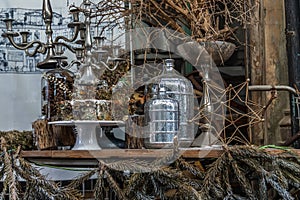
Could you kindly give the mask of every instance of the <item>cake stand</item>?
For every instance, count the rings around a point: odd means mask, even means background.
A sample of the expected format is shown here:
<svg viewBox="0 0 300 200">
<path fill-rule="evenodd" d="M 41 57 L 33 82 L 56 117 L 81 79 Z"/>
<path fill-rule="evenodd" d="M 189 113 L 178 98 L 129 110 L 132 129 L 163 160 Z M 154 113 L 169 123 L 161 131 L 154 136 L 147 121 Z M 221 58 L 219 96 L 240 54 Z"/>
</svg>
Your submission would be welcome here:
<svg viewBox="0 0 300 200">
<path fill-rule="evenodd" d="M 101 148 L 97 141 L 96 128 L 98 126 L 100 126 L 101 134 L 102 136 L 102 129 L 101 127 L 106 127 L 104 126 L 111 127 L 116 127 L 124 125 L 124 121 L 119 121 L 99 120 L 72 120 L 70 121 L 57 121 L 49 122 L 49 124 L 51 124 L 59 126 L 73 126 L 75 125 L 77 131 L 76 142 L 72 150 L 101 150 Z"/>
</svg>

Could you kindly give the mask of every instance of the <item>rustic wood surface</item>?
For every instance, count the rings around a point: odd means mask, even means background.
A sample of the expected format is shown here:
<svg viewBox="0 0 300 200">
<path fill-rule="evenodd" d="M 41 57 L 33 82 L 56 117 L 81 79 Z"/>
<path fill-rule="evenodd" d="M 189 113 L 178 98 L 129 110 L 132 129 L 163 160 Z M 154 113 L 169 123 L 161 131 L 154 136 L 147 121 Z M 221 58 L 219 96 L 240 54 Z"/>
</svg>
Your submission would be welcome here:
<svg viewBox="0 0 300 200">
<path fill-rule="evenodd" d="M 156 158 L 163 157 L 167 154 L 169 154 L 173 151 L 169 149 L 150 149 L 152 150 L 146 149 L 103 149 L 101 150 L 45 150 L 41 151 L 37 150 L 35 151 L 22 151 L 20 155 L 24 158 L 53 158 L 76 159 L 87 159 L 108 158 Z M 218 150 L 216 149 L 212 150 L 190 149 L 185 150 L 181 150 L 180 152 L 183 158 L 218 158 L 223 152 L 223 150 Z M 278 154 L 283 152 L 283 150 L 277 149 L 268 149 L 264 150 L 272 154 Z M 300 149 L 295 149 L 294 152 L 300 156 Z"/>
</svg>

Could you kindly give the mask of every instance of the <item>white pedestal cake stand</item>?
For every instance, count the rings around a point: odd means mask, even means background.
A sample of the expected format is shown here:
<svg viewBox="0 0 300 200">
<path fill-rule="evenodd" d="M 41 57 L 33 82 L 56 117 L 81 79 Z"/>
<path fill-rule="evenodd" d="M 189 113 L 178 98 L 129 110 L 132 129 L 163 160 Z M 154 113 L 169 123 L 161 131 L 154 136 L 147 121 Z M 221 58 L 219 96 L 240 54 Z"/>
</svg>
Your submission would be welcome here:
<svg viewBox="0 0 300 200">
<path fill-rule="evenodd" d="M 100 133 L 102 136 L 102 128 L 103 126 L 116 127 L 124 125 L 124 121 L 113 121 L 103 120 L 99 121 L 89 120 L 73 120 L 69 121 L 57 121 L 49 122 L 49 124 L 51 124 L 59 126 L 71 126 L 75 125 L 77 131 L 76 142 L 72 150 L 101 150 L 101 148 L 99 144 L 98 143 L 96 133 L 96 126 L 100 126 L 101 133 Z"/>
</svg>

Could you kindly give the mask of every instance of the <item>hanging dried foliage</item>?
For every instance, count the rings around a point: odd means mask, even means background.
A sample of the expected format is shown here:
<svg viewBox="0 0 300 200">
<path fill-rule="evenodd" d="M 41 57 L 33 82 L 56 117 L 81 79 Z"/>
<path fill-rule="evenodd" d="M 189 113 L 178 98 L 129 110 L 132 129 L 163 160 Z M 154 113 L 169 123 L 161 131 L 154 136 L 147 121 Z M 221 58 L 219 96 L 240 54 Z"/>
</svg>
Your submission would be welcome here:
<svg viewBox="0 0 300 200">
<path fill-rule="evenodd" d="M 142 27 L 146 24 L 151 27 L 168 28 L 175 30 L 181 33 L 189 34 L 194 39 L 200 42 L 221 40 L 222 41 L 236 41 L 238 40 L 235 33 L 238 27 L 243 27 L 255 21 L 253 11 L 259 6 L 259 1 L 255 0 L 171 0 L 111 0 L 109 1 L 101 1 L 94 5 L 97 9 L 97 13 L 96 13 L 98 24 L 105 22 L 106 26 L 103 27 L 100 32 L 102 33 L 105 29 L 113 27 L 131 28 Z M 130 23 L 122 23 L 125 21 Z"/>
</svg>

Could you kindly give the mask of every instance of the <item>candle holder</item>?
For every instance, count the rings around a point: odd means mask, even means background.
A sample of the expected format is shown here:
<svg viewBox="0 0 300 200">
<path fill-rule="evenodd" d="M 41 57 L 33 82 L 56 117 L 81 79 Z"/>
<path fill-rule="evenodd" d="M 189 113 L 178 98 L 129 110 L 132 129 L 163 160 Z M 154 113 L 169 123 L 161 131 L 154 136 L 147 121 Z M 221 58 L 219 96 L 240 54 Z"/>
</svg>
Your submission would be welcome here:
<svg viewBox="0 0 300 200">
<path fill-rule="evenodd" d="M 9 42 L 17 49 L 25 51 L 26 55 L 32 57 L 38 54 L 42 54 L 46 55 L 44 60 L 38 63 L 37 67 L 41 69 L 52 69 L 56 67 L 59 59 L 65 58 L 61 57 L 64 52 L 62 46 L 74 53 L 77 59 L 67 64 L 66 60 L 62 63 L 64 68 L 70 68 L 75 65 L 78 66 L 85 62 L 86 57 L 93 51 L 93 54 L 100 54 L 102 58 L 108 51 L 99 51 L 100 47 L 99 39 L 104 41 L 104 37 L 97 36 L 94 38 L 96 46 L 92 47 L 93 42 L 91 35 L 91 19 L 98 17 L 97 11 L 98 9 L 90 0 L 83 0 L 82 4 L 78 7 L 73 5 L 69 7 L 69 12 L 72 16 L 73 21 L 68 24 L 68 28 L 72 29 L 73 34 L 70 38 L 60 35 L 54 38 L 52 26 L 53 20 L 53 13 L 50 0 L 43 0 L 42 12 L 42 16 L 45 26 L 46 41 L 36 40 L 29 42 L 28 39 L 30 33 L 27 31 L 21 31 L 17 32 L 13 30 L 13 25 L 14 19 L 4 19 L 6 26 L 6 30 L 2 35 L 3 37 L 8 38 Z M 93 63 L 96 65 L 101 65 L 110 70 L 115 70 L 122 59 L 117 57 L 110 57 L 104 62 L 103 60 L 93 59 Z M 15 39 L 17 37 L 21 37 L 21 42 L 17 43 Z M 118 46 L 112 46 L 113 49 L 121 47 Z M 113 63 L 113 67 L 111 67 L 111 63 Z M 84 19 L 81 22 L 80 19 Z"/>
</svg>

